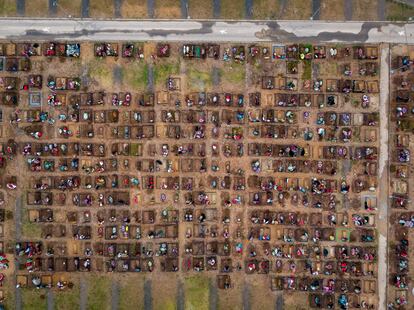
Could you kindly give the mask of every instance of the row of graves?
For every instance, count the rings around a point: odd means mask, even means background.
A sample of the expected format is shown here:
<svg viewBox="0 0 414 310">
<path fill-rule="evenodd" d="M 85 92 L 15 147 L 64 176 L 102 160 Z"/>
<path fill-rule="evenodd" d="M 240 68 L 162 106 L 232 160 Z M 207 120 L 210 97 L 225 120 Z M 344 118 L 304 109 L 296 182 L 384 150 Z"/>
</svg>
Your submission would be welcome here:
<svg viewBox="0 0 414 310">
<path fill-rule="evenodd" d="M 254 90 L 233 92 L 211 91 L 188 93 L 181 84 L 180 76 L 169 76 L 162 89 L 152 93 L 88 91 L 77 76 L 15 75 L 5 66 L 0 78 L 0 106 L 10 119 L 10 126 L 16 126 L 26 134 L 22 142 L 5 141 L 2 148 L 23 156 L 28 185 L 23 189 L 29 222 L 42 228 L 38 240 L 20 240 L 6 251 L 19 259 L 18 284 L 22 286 L 54 285 L 54 274 L 64 272 L 215 272 L 220 289 L 232 289 L 231 275 L 236 272 L 268 275 L 271 290 L 308 291 L 310 308 L 376 307 L 376 203 L 378 144 L 378 46 L 251 45 L 223 46 L 215 44 L 156 44 L 156 57 L 182 57 L 188 61 L 222 61 L 243 64 L 260 62 L 285 64 L 285 72 L 262 72 Z M 81 47 L 75 44 L 21 44 L 30 48 L 22 49 L 19 45 L 1 45 L 4 65 L 10 57 L 31 62 L 29 57 L 79 57 Z M 144 62 L 145 45 L 138 43 L 94 43 L 95 57 L 121 57 Z M 329 62 L 339 64 L 333 74 L 308 71 L 314 64 L 324 68 Z M 12 179 L 4 179 L 5 184 L 14 184 Z"/>
<path fill-rule="evenodd" d="M 412 241 L 414 222 L 414 215 L 412 211 L 412 189 L 409 184 L 412 177 L 411 162 L 413 131 L 413 95 L 412 91 L 413 77 L 412 48 L 408 46 L 402 49 L 396 47 L 392 48 L 390 84 L 391 84 L 389 109 L 390 119 L 390 210 L 389 231 L 388 235 L 391 239 L 389 243 L 389 265 L 388 269 L 389 279 L 388 305 L 389 309 L 410 309 L 414 302 L 411 291 L 413 287 L 412 276 Z"/>
</svg>

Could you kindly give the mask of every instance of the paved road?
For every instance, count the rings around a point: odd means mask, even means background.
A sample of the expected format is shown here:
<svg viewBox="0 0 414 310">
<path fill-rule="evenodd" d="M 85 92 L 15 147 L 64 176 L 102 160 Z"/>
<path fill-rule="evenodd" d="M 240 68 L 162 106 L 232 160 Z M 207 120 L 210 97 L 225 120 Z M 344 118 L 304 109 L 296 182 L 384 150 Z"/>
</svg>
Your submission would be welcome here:
<svg viewBox="0 0 414 310">
<path fill-rule="evenodd" d="M 313 21 L 264 21 L 258 22 L 242 21 L 238 22 L 181 20 L 173 21 L 163 21 L 101 20 L 78 19 L 0 19 L 0 39 L 27 40 L 98 40 L 137 41 L 142 40 L 149 41 L 198 41 L 221 42 L 252 42 L 256 41 L 299 42 L 361 42 L 378 43 L 382 42 L 389 43 L 414 43 L 414 24 L 410 24 L 382 22 L 335 22 Z"/>
</svg>

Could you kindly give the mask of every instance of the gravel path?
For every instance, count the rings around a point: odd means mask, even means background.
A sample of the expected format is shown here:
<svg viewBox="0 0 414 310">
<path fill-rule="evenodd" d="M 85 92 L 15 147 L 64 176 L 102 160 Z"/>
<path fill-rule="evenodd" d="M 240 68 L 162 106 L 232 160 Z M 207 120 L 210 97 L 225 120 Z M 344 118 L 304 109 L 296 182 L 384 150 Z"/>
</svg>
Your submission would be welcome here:
<svg viewBox="0 0 414 310">
<path fill-rule="evenodd" d="M 148 74 L 147 89 L 150 93 L 151 92 L 154 90 L 154 69 L 152 64 L 148 64 Z"/>
<path fill-rule="evenodd" d="M 113 69 L 113 79 L 116 86 L 121 86 L 123 81 L 123 74 L 122 67 L 120 65 L 116 65 Z"/>
<path fill-rule="evenodd" d="M 220 69 L 216 67 L 213 67 L 212 72 L 212 80 L 213 86 L 219 86 L 220 84 L 220 79 L 221 81 L 220 74 Z"/>
<path fill-rule="evenodd" d="M 188 18 L 188 0 L 180 0 L 181 6 L 181 18 L 186 19 Z"/>
<path fill-rule="evenodd" d="M 182 281 L 180 280 L 178 281 L 177 292 L 177 301 L 176 299 L 177 305 L 177 310 L 184 310 L 185 308 L 185 300 L 184 285 Z"/>
<path fill-rule="evenodd" d="M 245 0 L 245 18 L 248 19 L 252 19 L 253 17 L 253 0 Z"/>
<path fill-rule="evenodd" d="M 283 293 L 279 293 L 279 294 L 276 298 L 275 306 L 275 310 L 283 310 L 284 303 L 283 298 Z"/>
<path fill-rule="evenodd" d="M 353 12 L 353 6 L 352 4 L 353 0 L 348 0 L 344 2 L 344 12 L 345 20 L 352 20 Z"/>
<path fill-rule="evenodd" d="M 80 283 L 80 310 L 87 310 L 87 305 L 88 285 L 85 279 L 83 278 L 81 278 Z"/>
<path fill-rule="evenodd" d="M 220 18 L 221 12 L 221 4 L 220 0 L 213 0 L 213 17 L 217 19 L 218 18 Z"/>
<path fill-rule="evenodd" d="M 21 226 L 22 222 L 21 221 L 22 214 L 22 196 L 19 196 L 16 198 L 14 214 L 15 226 L 15 237 L 16 241 L 20 241 L 21 239 Z M 16 310 L 21 310 L 22 308 L 22 302 L 21 289 L 16 287 L 15 290 L 15 304 Z M 19 270 L 19 263 L 16 259 L 15 262 L 14 279 L 16 279 L 17 274 L 17 270 Z"/>
<path fill-rule="evenodd" d="M 25 0 L 16 0 L 16 7 L 17 15 L 20 16 L 24 16 L 25 14 Z"/>
<path fill-rule="evenodd" d="M 111 309 L 114 310 L 118 310 L 119 306 L 120 292 L 120 286 L 118 281 L 114 280 L 112 280 L 111 291 Z"/>
<path fill-rule="evenodd" d="M 320 19 L 320 15 L 321 1 L 319 0 L 313 0 L 312 3 L 312 15 L 311 15 L 313 20 L 318 20 Z"/>
<path fill-rule="evenodd" d="M 383 21 L 387 20 L 386 19 L 386 0 L 378 0 L 378 20 Z"/>
<path fill-rule="evenodd" d="M 88 18 L 89 16 L 89 0 L 82 0 L 81 14 L 82 18 Z"/>
<path fill-rule="evenodd" d="M 121 12 L 122 4 L 122 0 L 114 0 L 114 14 L 115 18 L 120 18 L 122 17 Z"/>
<path fill-rule="evenodd" d="M 154 0 L 147 0 L 147 13 L 149 18 L 154 18 L 155 6 Z"/>
<path fill-rule="evenodd" d="M 287 0 L 281 0 L 279 1 L 280 7 L 279 5 L 280 9 L 278 18 L 281 19 L 283 15 L 287 5 Z"/>
<path fill-rule="evenodd" d="M 250 293 L 250 286 L 249 284 L 245 282 L 244 285 L 242 294 L 243 306 L 243 310 L 251 310 Z"/>
<path fill-rule="evenodd" d="M 153 306 L 152 301 L 152 284 L 151 280 L 145 280 L 144 285 L 144 310 L 152 310 Z"/>
<path fill-rule="evenodd" d="M 209 308 L 210 310 L 214 310 L 218 309 L 218 293 L 217 282 L 215 279 L 211 279 L 209 285 L 209 290 L 210 294 L 209 295 Z"/>
<path fill-rule="evenodd" d="M 57 8 L 58 0 L 49 0 L 49 6 L 48 4 L 49 12 L 49 16 L 56 16 L 57 12 Z"/>
<path fill-rule="evenodd" d="M 54 310 L 54 297 L 53 290 L 49 289 L 47 291 L 47 310 Z"/>
</svg>

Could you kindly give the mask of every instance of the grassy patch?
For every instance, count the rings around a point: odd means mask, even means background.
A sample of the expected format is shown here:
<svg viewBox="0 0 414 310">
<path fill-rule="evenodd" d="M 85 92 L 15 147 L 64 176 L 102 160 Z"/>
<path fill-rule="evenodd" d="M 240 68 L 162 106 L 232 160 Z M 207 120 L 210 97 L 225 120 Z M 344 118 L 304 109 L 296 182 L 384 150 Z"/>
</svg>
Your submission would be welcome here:
<svg viewBox="0 0 414 310">
<path fill-rule="evenodd" d="M 209 309 L 209 281 L 205 277 L 199 276 L 194 276 L 185 279 L 185 284 L 184 282 L 185 290 L 185 309 L 196 310 Z"/>
<path fill-rule="evenodd" d="M 359 0 L 353 2 L 353 20 L 363 21 L 370 20 L 377 20 L 378 18 L 377 0 Z"/>
<path fill-rule="evenodd" d="M 334 21 L 339 20 L 343 20 L 345 19 L 344 12 L 344 1 L 348 1 L 346 0 L 323 0 L 321 1 L 320 12 L 320 19 L 323 20 L 330 20 Z"/>
<path fill-rule="evenodd" d="M 232 65 L 226 68 L 221 71 L 221 80 L 223 83 L 227 83 L 229 84 L 243 86 L 245 83 L 246 72 L 246 68 L 245 65 L 239 64 L 232 64 Z"/>
<path fill-rule="evenodd" d="M 188 66 L 187 73 L 187 88 L 198 91 L 205 90 L 211 87 L 212 85 L 212 73 L 211 71 L 199 68 L 200 67 L 195 64 L 191 64 L 193 65 Z"/>
<path fill-rule="evenodd" d="M 89 71 L 88 71 L 90 78 L 96 81 L 100 86 L 101 87 L 105 88 L 109 88 L 111 87 L 113 83 L 113 79 L 112 68 L 107 65 L 106 59 L 102 59 L 98 58 L 89 62 Z"/>
<path fill-rule="evenodd" d="M 156 64 L 155 63 L 153 76 L 155 85 L 162 85 L 166 83 L 169 76 L 179 74 L 180 67 L 180 63 L 178 62 L 173 62 L 169 61 L 171 62 L 160 62 Z"/>
<path fill-rule="evenodd" d="M 189 5 L 189 14 L 191 18 L 196 19 L 205 19 L 212 18 L 213 16 L 213 1 L 207 1 L 201 2 L 198 0 L 190 0 L 188 1 Z"/>
<path fill-rule="evenodd" d="M 153 310 L 177 310 L 177 277 L 174 275 L 163 274 L 156 278 L 159 281 L 152 281 L 152 288 Z M 161 294 L 157 293 L 159 292 L 164 292 Z"/>
<path fill-rule="evenodd" d="M 114 15 L 114 1 L 112 0 L 90 0 L 90 8 L 89 6 L 90 13 L 90 17 L 100 18 L 104 18 L 107 17 L 112 18 Z"/>
<path fill-rule="evenodd" d="M 245 14 L 245 1 L 243 0 L 221 0 L 221 18 L 226 19 L 240 19 L 244 18 Z"/>
<path fill-rule="evenodd" d="M 306 80 L 310 80 L 312 77 L 312 62 L 307 60 L 304 60 L 303 63 L 303 68 L 302 79 Z"/>
<path fill-rule="evenodd" d="M 123 0 L 121 10 L 121 16 L 125 18 L 146 18 L 147 16 L 147 1 L 145 0 Z"/>
<path fill-rule="evenodd" d="M 144 277 L 133 277 L 121 281 L 119 300 L 119 310 L 127 310 L 131 309 L 140 310 L 144 309 Z"/>
<path fill-rule="evenodd" d="M 148 80 L 148 66 L 146 63 L 140 62 L 134 62 L 129 65 L 122 68 L 123 82 L 127 84 L 130 87 L 136 89 L 144 90 L 146 88 Z"/>
<path fill-rule="evenodd" d="M 261 0 L 257 1 L 253 1 L 253 18 L 256 19 L 277 19 L 279 15 L 280 7 L 280 5 L 279 0 Z"/>
<path fill-rule="evenodd" d="M 47 301 L 46 292 L 44 289 L 40 290 L 34 289 L 22 289 L 21 293 L 22 297 L 22 301 L 23 307 L 21 307 L 25 310 L 32 310 L 47 309 Z"/>
<path fill-rule="evenodd" d="M 386 7 L 386 16 L 387 20 L 394 21 L 408 21 L 410 17 L 414 17 L 414 7 L 412 6 L 396 2 L 391 0 L 387 0 Z"/>
<path fill-rule="evenodd" d="M 35 17 L 43 17 L 48 16 L 48 1 L 42 0 L 33 0 L 29 1 L 26 1 L 25 4 L 26 5 L 25 10 L 25 14 L 26 16 Z"/>
<path fill-rule="evenodd" d="M 155 18 L 167 19 L 176 18 L 181 18 L 181 5 L 180 0 L 155 0 L 155 13 L 154 11 Z"/>
<path fill-rule="evenodd" d="M 58 16 L 65 17 L 69 15 L 73 17 L 80 17 L 81 15 L 81 1 L 65 0 L 58 0 L 58 5 L 57 12 Z"/>
<path fill-rule="evenodd" d="M 90 276 L 89 280 L 87 308 L 89 310 L 100 310 L 109 309 L 111 304 L 110 301 L 111 296 L 110 283 L 109 277 L 101 276 Z"/>
<path fill-rule="evenodd" d="M 79 286 L 73 286 L 75 287 L 71 289 L 67 289 L 63 291 L 58 291 L 54 293 L 54 306 L 56 310 L 66 310 L 79 309 L 80 305 L 80 297 Z"/>
<path fill-rule="evenodd" d="M 14 0 L 0 0 L 0 16 L 15 16 L 16 14 L 16 1 Z"/>
<path fill-rule="evenodd" d="M 292 20 L 307 20 L 311 17 L 312 13 L 312 1 L 294 0 L 289 0 L 287 3 L 285 10 L 281 15 L 281 19 Z"/>
</svg>

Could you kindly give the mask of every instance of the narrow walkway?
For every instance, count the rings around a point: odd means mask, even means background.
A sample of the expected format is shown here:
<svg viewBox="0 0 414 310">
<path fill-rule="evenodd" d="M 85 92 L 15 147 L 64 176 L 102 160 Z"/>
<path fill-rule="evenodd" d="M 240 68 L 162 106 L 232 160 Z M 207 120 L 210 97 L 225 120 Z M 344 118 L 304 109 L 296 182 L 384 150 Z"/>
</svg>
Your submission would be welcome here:
<svg viewBox="0 0 414 310">
<path fill-rule="evenodd" d="M 25 14 L 25 0 L 16 0 L 16 7 L 17 15 L 20 16 L 24 16 Z"/>
<path fill-rule="evenodd" d="M 113 310 L 117 310 L 119 309 L 120 293 L 120 287 L 119 282 L 113 279 L 112 278 L 111 293 L 111 309 Z"/>
<path fill-rule="evenodd" d="M 49 0 L 49 4 L 48 6 L 49 12 L 49 16 L 56 16 L 57 12 L 57 10 L 58 0 Z"/>
<path fill-rule="evenodd" d="M 218 293 L 217 282 L 215 278 L 213 279 L 211 279 L 209 285 L 209 308 L 210 310 L 214 310 L 218 309 Z"/>
<path fill-rule="evenodd" d="M 152 301 L 152 284 L 151 280 L 145 280 L 144 285 L 144 309 L 147 310 L 152 310 L 153 306 Z"/>
<path fill-rule="evenodd" d="M 81 17 L 84 18 L 88 18 L 89 16 L 89 0 L 82 0 L 81 13 Z"/>
<path fill-rule="evenodd" d="M 213 17 L 216 19 L 220 18 L 221 14 L 221 1 L 219 0 L 213 0 Z"/>
<path fill-rule="evenodd" d="M 388 44 L 384 44 L 381 48 L 380 89 L 380 102 L 379 106 L 380 120 L 380 141 L 379 180 L 378 191 L 379 195 L 378 199 L 379 203 L 378 208 L 378 234 L 379 238 L 378 255 L 378 284 L 379 306 L 379 310 L 385 310 L 387 301 L 388 266 L 388 236 L 389 214 L 388 210 L 389 206 L 389 186 L 390 182 L 389 169 L 389 150 L 388 146 L 389 140 L 389 99 L 390 77 L 390 48 Z"/>
<path fill-rule="evenodd" d="M 311 19 L 314 20 L 319 20 L 320 18 L 321 1 L 319 0 L 313 0 L 312 3 L 312 12 Z"/>
<path fill-rule="evenodd" d="M 244 285 L 242 293 L 243 306 L 243 310 L 251 310 L 250 293 L 250 284 L 249 284 L 245 282 Z"/>
<path fill-rule="evenodd" d="M 153 64 L 149 63 L 151 64 L 148 64 L 148 69 L 147 80 L 148 78 L 147 85 L 147 89 L 149 92 L 153 92 L 154 90 L 154 71 Z"/>
<path fill-rule="evenodd" d="M 54 294 L 52 289 L 48 289 L 47 292 L 47 310 L 54 310 Z"/>
<path fill-rule="evenodd" d="M 344 12 L 345 20 L 352 20 L 353 12 L 353 6 L 352 4 L 353 0 L 346 0 L 344 3 Z"/>
<path fill-rule="evenodd" d="M 280 0 L 279 4 L 281 5 L 279 5 L 280 9 L 279 12 L 278 19 L 282 19 L 283 16 L 287 5 L 287 0 Z"/>
<path fill-rule="evenodd" d="M 183 19 L 187 19 L 189 14 L 188 9 L 188 0 L 180 0 L 181 6 L 181 18 Z"/>
<path fill-rule="evenodd" d="M 86 280 L 83 278 L 81 278 L 80 283 L 80 310 L 87 310 L 88 289 L 88 285 Z"/>
<path fill-rule="evenodd" d="M 245 18 L 248 19 L 252 19 L 253 17 L 253 0 L 245 0 Z"/>
<path fill-rule="evenodd" d="M 184 285 L 181 279 L 179 280 L 178 281 L 177 290 L 176 309 L 179 310 L 185 310 L 185 298 Z"/>
<path fill-rule="evenodd" d="M 115 18 L 122 18 L 121 10 L 122 8 L 122 0 L 113 0 L 114 2 L 114 14 Z"/>
<path fill-rule="evenodd" d="M 378 0 L 378 20 L 383 21 L 387 20 L 386 19 L 386 0 Z"/>
<path fill-rule="evenodd" d="M 147 11 L 148 17 L 152 19 L 153 17 L 154 19 L 155 13 L 155 5 L 154 0 L 147 0 Z"/>
</svg>

